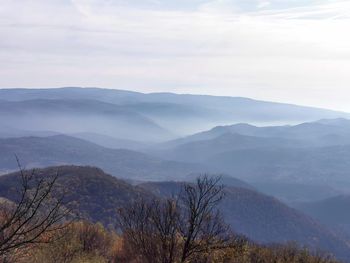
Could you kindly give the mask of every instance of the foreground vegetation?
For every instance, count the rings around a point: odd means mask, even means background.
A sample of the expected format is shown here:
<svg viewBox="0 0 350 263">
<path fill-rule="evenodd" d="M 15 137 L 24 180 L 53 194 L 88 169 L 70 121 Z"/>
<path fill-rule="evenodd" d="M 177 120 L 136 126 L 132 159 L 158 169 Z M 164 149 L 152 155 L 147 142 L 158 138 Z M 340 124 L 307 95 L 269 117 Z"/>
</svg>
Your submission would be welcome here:
<svg viewBox="0 0 350 263">
<path fill-rule="evenodd" d="M 269 246 L 262 246 L 251 242 L 244 238 L 234 234 L 223 220 L 217 207 L 224 195 L 223 186 L 218 185 L 220 178 L 200 177 L 194 184 L 184 184 L 180 193 L 174 196 L 160 199 L 155 197 L 141 198 L 130 203 L 126 206 L 115 208 L 116 225 L 107 229 L 101 224 L 94 224 L 88 221 L 78 221 L 70 211 L 70 204 L 64 202 L 64 195 L 57 199 L 52 194 L 55 190 L 57 175 L 50 177 L 37 176 L 33 173 L 28 174 L 21 170 L 20 175 L 22 184 L 18 196 L 18 201 L 12 202 L 3 199 L 0 203 L 0 262 L 39 263 L 61 262 L 74 263 L 85 262 L 98 263 L 102 262 L 149 263 L 212 263 L 216 262 L 237 263 L 255 263 L 262 262 L 290 263 L 297 262 L 324 263 L 337 262 L 329 256 L 314 254 L 293 244 Z"/>
<path fill-rule="evenodd" d="M 16 258 L 13 262 L 26 263 L 54 263 L 58 262 L 71 263 L 117 263 L 121 262 L 130 263 L 141 263 L 146 262 L 139 250 L 130 250 L 130 245 L 127 240 L 123 236 L 107 230 L 101 224 L 93 224 L 86 222 L 75 222 L 69 226 L 65 231 L 65 235 L 51 243 L 47 244 L 38 245 L 28 248 L 26 253 L 22 254 L 20 258 Z M 295 244 L 290 244 L 282 246 L 260 246 L 243 239 L 235 239 L 231 247 L 208 254 L 204 253 L 194 260 L 188 262 L 212 263 L 217 262 L 224 263 L 269 263 L 273 262 L 280 263 L 335 263 L 338 262 L 326 256 L 314 255 L 307 250 L 298 248 Z M 154 258 L 154 263 L 161 262 L 158 258 Z"/>
</svg>

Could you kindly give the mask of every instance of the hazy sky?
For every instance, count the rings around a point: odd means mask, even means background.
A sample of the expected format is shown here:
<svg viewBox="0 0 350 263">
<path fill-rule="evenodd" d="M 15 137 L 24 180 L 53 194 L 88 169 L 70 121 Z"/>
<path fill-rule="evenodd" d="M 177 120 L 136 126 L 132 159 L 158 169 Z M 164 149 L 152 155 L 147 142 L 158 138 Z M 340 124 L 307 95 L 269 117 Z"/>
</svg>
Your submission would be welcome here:
<svg viewBox="0 0 350 263">
<path fill-rule="evenodd" d="M 317 106 L 350 111 L 350 1 L 329 0 L 182 0 L 0 0 L 0 87 L 36 87 L 89 86 L 136 90 L 145 92 L 162 91 L 239 96 Z"/>
</svg>

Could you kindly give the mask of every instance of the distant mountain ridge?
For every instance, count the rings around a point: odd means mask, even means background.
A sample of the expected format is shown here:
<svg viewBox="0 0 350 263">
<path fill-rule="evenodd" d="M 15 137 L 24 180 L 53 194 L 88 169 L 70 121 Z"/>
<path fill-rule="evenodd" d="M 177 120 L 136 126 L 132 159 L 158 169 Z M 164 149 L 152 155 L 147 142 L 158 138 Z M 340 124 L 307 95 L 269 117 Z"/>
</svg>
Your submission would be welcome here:
<svg viewBox="0 0 350 263">
<path fill-rule="evenodd" d="M 17 170 L 17 165 L 15 155 L 18 157 L 22 165 L 27 168 L 48 166 L 66 164 L 91 165 L 100 167 L 118 177 L 139 180 L 156 180 L 180 178 L 184 178 L 187 174 L 195 172 L 206 172 L 208 169 L 201 165 L 171 161 L 167 161 L 134 151 L 122 149 L 114 149 L 106 148 L 84 140 L 64 135 L 58 135 L 47 137 L 28 137 L 0 139 L 0 170 Z"/>
<path fill-rule="evenodd" d="M 303 143 L 297 140 L 274 137 L 265 138 L 250 136 L 227 132 L 217 136 L 217 137 L 205 140 L 201 139 L 190 141 L 187 143 L 182 143 L 168 150 L 160 151 L 158 154 L 169 159 L 178 160 L 185 160 L 195 162 L 205 161 L 213 155 L 223 153 L 235 150 L 239 150 L 260 148 L 267 147 L 279 147 L 282 145 L 285 147 L 302 147 Z M 168 147 L 165 142 L 165 147 Z"/>
<path fill-rule="evenodd" d="M 294 125 L 270 126 L 256 126 L 246 123 L 240 123 L 231 125 L 217 126 L 209 130 L 200 132 L 195 134 L 167 142 L 166 145 L 172 146 L 195 141 L 200 141 L 212 139 L 225 134 L 235 134 L 258 137 L 269 138 L 269 137 L 276 138 L 295 139 L 303 141 L 304 143 L 311 140 L 310 144 L 316 139 L 322 139 L 328 136 L 333 135 L 345 137 L 350 137 L 350 119 L 337 118 L 335 119 L 323 119 L 310 122 L 305 122 L 300 124 Z"/>
<path fill-rule="evenodd" d="M 63 133 L 72 133 L 91 132 L 104 134 L 120 138 L 133 139 L 135 140 L 140 139 L 148 141 L 169 139 L 174 137 L 172 133 L 161 127 L 152 120 L 145 116 L 136 112 L 129 110 L 122 106 L 95 100 L 49 99 L 35 99 L 29 100 L 11 102 L 7 101 L 0 101 L 0 121 L 15 129 L 26 130 L 48 130 Z"/>
<path fill-rule="evenodd" d="M 347 175 L 350 168 L 350 164 L 347 157 L 350 153 L 350 121 L 343 119 L 334 120 L 323 120 L 292 126 L 282 126 L 258 127 L 246 124 L 240 124 L 217 128 L 177 140 L 155 145 L 146 144 L 132 140 L 122 140 L 107 136 L 91 133 L 79 133 L 73 136 L 78 138 L 63 135 L 44 137 L 48 132 L 33 132 L 35 136 L 22 138 L 16 134 L 15 138 L 0 139 L 0 157 L 1 155 L 0 168 L 1 173 L 16 169 L 14 153 L 29 167 L 68 164 L 93 165 L 101 167 L 106 171 L 131 180 L 158 180 L 184 177 L 191 173 L 208 171 L 226 174 L 252 183 L 276 185 L 284 185 L 299 184 L 306 192 L 300 194 L 313 200 L 328 197 L 346 191 L 350 183 Z M 318 195 L 316 189 L 325 189 L 325 185 L 333 189 L 327 189 L 328 195 Z M 286 195 L 296 199 L 287 202 L 305 201 L 302 197 L 300 201 L 297 195 L 291 193 Z M 138 152 L 100 146 L 96 144 L 118 148 L 127 148 L 137 150 Z M 310 197 L 308 189 L 314 189 L 315 198 Z M 310 188 L 313 184 L 318 187 Z M 276 193 L 280 196 L 276 191 L 266 193 Z M 271 189 L 270 186 L 262 189 Z"/>
<path fill-rule="evenodd" d="M 30 100 L 70 100 L 97 101 L 117 105 L 148 118 L 166 130 L 171 131 L 175 134 L 186 135 L 210 128 L 219 125 L 241 122 L 258 123 L 262 124 L 281 123 L 302 122 L 326 118 L 350 117 L 348 113 L 295 105 L 262 101 L 238 97 L 226 97 L 203 95 L 177 94 L 171 93 L 151 93 L 147 94 L 136 92 L 121 90 L 90 88 L 68 88 L 48 89 L 0 89 L 0 99 L 15 102 Z"/>
<path fill-rule="evenodd" d="M 305 198 L 315 200 L 332 196 L 345 191 L 350 187 L 350 182 L 348 175 L 350 164 L 348 157 L 350 153 L 350 120 L 342 118 L 336 119 L 326 119 L 294 125 L 272 126 L 261 127 L 243 123 L 224 126 L 218 126 L 206 131 L 156 145 L 148 151 L 155 155 L 173 160 L 193 162 L 207 164 L 215 171 L 225 173 L 260 186 L 271 194 L 276 194 L 284 200 L 291 198 L 288 202 L 301 201 Z M 285 189 L 285 194 L 273 189 L 273 185 Z M 324 191 L 324 195 L 317 193 L 317 189 Z M 294 193 L 299 193 L 300 197 Z M 314 197 L 309 194 L 313 193 Z"/>
</svg>

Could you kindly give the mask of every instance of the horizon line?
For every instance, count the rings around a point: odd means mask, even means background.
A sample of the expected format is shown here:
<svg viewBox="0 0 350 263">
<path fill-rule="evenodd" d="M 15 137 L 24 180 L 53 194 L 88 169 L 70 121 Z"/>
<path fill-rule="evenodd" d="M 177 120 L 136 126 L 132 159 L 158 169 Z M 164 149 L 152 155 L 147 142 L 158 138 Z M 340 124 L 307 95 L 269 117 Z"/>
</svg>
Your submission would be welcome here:
<svg viewBox="0 0 350 263">
<path fill-rule="evenodd" d="M 350 114 L 350 112 L 347 111 L 321 107 L 317 106 L 298 104 L 294 102 L 290 102 L 276 101 L 262 99 L 249 97 L 240 96 L 224 95 L 205 94 L 195 93 L 181 93 L 165 91 L 151 92 L 144 92 L 136 90 L 128 89 L 124 89 L 104 87 L 84 86 L 62 86 L 58 87 L 0 87 L 0 90 L 40 90 L 75 89 L 85 89 L 108 90 L 113 90 L 117 91 L 135 93 L 147 95 L 156 94 L 166 94 L 184 96 L 203 96 L 214 97 L 240 99 L 244 99 L 258 102 L 267 103 L 281 104 L 300 107 L 316 109 L 323 110 L 331 111 L 341 113 Z"/>
</svg>

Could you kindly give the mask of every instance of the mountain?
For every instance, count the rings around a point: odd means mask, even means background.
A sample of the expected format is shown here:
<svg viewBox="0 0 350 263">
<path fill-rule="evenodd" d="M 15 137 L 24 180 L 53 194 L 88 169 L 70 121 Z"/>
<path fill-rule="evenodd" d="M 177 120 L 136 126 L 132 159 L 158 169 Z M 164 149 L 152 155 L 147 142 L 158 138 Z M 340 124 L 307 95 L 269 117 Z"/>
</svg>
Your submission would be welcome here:
<svg viewBox="0 0 350 263">
<path fill-rule="evenodd" d="M 228 173 L 234 177 L 243 178 L 248 181 L 256 181 L 260 182 L 267 181 L 295 183 L 314 184 L 318 185 L 323 184 L 332 186 L 339 189 L 345 189 L 350 185 L 350 181 L 348 177 L 348 172 L 350 168 L 350 162 L 348 158 L 350 151 L 350 145 L 339 146 L 300 148 L 261 148 L 236 150 L 218 154 L 207 159 L 204 163 L 211 164 L 216 171 Z"/>
<path fill-rule="evenodd" d="M 198 133 L 178 139 L 173 140 L 163 144 L 163 148 L 172 147 L 192 142 L 207 140 L 213 139 L 226 134 L 236 134 L 255 137 L 270 138 L 281 138 L 294 140 L 298 140 L 300 145 L 302 143 L 306 146 L 325 146 L 345 144 L 350 144 L 350 120 L 338 118 L 336 119 L 324 119 L 312 122 L 307 122 L 296 125 L 272 126 L 264 126 L 260 127 L 245 123 L 222 126 L 217 126 L 209 130 Z"/>
<path fill-rule="evenodd" d="M 342 238 L 337 237 L 334 233 L 323 226 L 316 221 L 296 210 L 285 205 L 278 200 L 255 191 L 249 189 L 237 187 L 225 187 L 224 198 L 219 208 L 223 215 L 225 220 L 232 228 L 237 233 L 245 235 L 253 240 L 264 243 L 281 243 L 293 240 L 300 244 L 315 248 L 319 248 L 331 251 L 343 257 L 348 253 L 348 246 Z M 155 182 L 151 183 L 146 183 L 139 185 L 143 188 L 161 197 L 168 196 L 176 196 L 180 189 L 181 184 L 173 182 Z"/>
<path fill-rule="evenodd" d="M 343 240 L 337 237 L 331 232 L 313 220 L 299 212 L 286 206 L 275 199 L 264 195 L 252 190 L 236 187 L 226 187 L 224 199 L 220 207 L 225 219 L 232 227 L 235 232 L 242 233 L 253 239 L 264 243 L 283 242 L 294 240 L 314 248 L 319 247 L 332 252 L 341 258 L 350 257 L 349 248 Z M 59 173 L 58 189 L 64 189 L 66 194 L 65 198 L 74 204 L 75 211 L 79 212 L 80 216 L 94 222 L 102 222 L 105 226 L 115 227 L 116 221 L 116 209 L 127 205 L 138 198 L 165 197 L 178 192 L 181 183 L 171 182 L 145 183 L 138 186 L 133 186 L 121 180 L 106 174 L 102 170 L 91 167 L 61 166 L 35 170 L 39 176 L 49 176 Z M 20 178 L 18 173 L 0 176 L 0 196 L 14 201 L 17 194 L 16 187 L 19 183 Z"/>
<path fill-rule="evenodd" d="M 190 142 L 181 144 L 169 149 L 167 149 L 162 146 L 150 152 L 156 155 L 173 160 L 183 161 L 185 160 L 195 162 L 205 161 L 211 157 L 223 153 L 247 149 L 264 148 L 273 148 L 282 146 L 287 147 L 301 147 L 305 145 L 301 142 L 293 139 L 275 138 L 267 138 L 251 136 L 242 135 L 234 133 L 225 133 L 214 138 L 210 139 L 195 140 Z"/>
<path fill-rule="evenodd" d="M 295 125 L 260 127 L 247 124 L 239 124 L 227 126 L 218 126 L 210 130 L 160 144 L 150 148 L 148 152 L 171 160 L 193 162 L 206 164 L 218 173 L 224 173 L 251 183 L 262 186 L 261 190 L 289 202 L 313 201 L 334 196 L 343 192 L 350 186 L 348 175 L 350 163 L 347 157 L 350 153 L 350 120 L 344 119 L 325 119 L 317 121 Z"/>
<path fill-rule="evenodd" d="M 65 196 L 64 203 L 73 203 L 74 212 L 78 213 L 80 217 L 95 222 L 100 222 L 108 226 L 115 227 L 116 221 L 116 210 L 128 203 L 139 198 L 149 198 L 151 194 L 139 188 L 131 185 L 123 181 L 105 173 L 100 168 L 76 166 L 59 166 L 42 169 L 36 169 L 36 175 L 41 176 L 54 176 L 57 172 L 59 175 L 55 193 L 60 195 L 63 189 Z M 0 196 L 15 201 L 18 194 L 16 190 L 20 183 L 20 177 L 18 173 L 13 173 L 0 176 Z"/>
<path fill-rule="evenodd" d="M 348 113 L 338 112 L 316 108 L 279 103 L 268 102 L 238 97 L 226 97 L 202 95 L 177 94 L 169 93 L 153 93 L 147 94 L 121 90 L 115 90 L 92 88 L 81 88 L 67 87 L 69 88 L 51 89 L 0 89 L 0 99 L 8 101 L 45 100 L 61 100 L 65 101 L 70 100 L 96 101 L 121 106 L 125 109 L 146 117 L 165 129 L 175 134 L 186 135 L 201 131 L 219 125 L 225 125 L 230 123 L 245 122 L 269 125 L 273 123 L 299 123 L 307 121 L 328 118 L 350 117 Z"/>
<path fill-rule="evenodd" d="M 69 134 L 69 136 L 79 138 L 99 145 L 107 148 L 120 149 L 141 150 L 150 146 L 149 145 L 148 143 L 133 140 L 121 139 L 106 135 L 94 133 L 84 132 L 79 133 Z"/>
<path fill-rule="evenodd" d="M 309 183 L 283 182 L 275 182 L 264 180 L 260 180 L 260 182 L 251 182 L 250 184 L 256 189 L 266 194 L 271 195 L 288 204 L 293 205 L 296 203 L 305 202 L 313 202 L 322 200 L 328 198 L 334 197 L 341 194 L 343 192 L 326 184 Z"/>
<path fill-rule="evenodd" d="M 0 138 L 6 138 L 21 137 L 30 136 L 45 137 L 49 136 L 58 135 L 59 133 L 51 131 L 47 131 L 41 130 L 43 131 L 29 130 L 24 130 L 11 127 L 5 125 L 1 125 L 0 128 Z"/>
<path fill-rule="evenodd" d="M 41 167 L 64 164 L 68 164 L 89 165 L 101 167 L 108 172 L 119 177 L 138 180 L 147 180 L 183 178 L 188 174 L 194 172 L 206 172 L 207 170 L 204 166 L 200 165 L 170 161 L 164 161 L 139 152 L 121 149 L 110 149 L 76 138 L 63 135 L 46 137 L 28 137 L 0 139 L 0 170 L 5 171 L 10 171 L 18 168 L 16 163 L 15 154 L 19 159 L 22 165 L 27 168 L 36 167 Z"/>
<path fill-rule="evenodd" d="M 337 196 L 313 202 L 307 202 L 295 204 L 295 207 L 307 214 L 315 218 L 326 225 L 330 227 L 336 228 L 340 229 L 344 231 L 344 229 L 349 237 L 350 235 L 350 195 L 339 195 Z"/>
<path fill-rule="evenodd" d="M 172 133 L 161 127 L 149 118 L 120 106 L 95 100 L 73 100 L 33 99 L 35 100 L 17 101 L 0 101 L 0 121 L 10 127 L 21 130 L 50 131 L 54 131 L 58 133 L 83 133 L 87 132 L 91 133 L 104 134 L 113 137 L 132 140 L 159 141 L 175 137 Z"/>
</svg>

